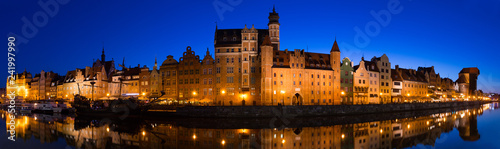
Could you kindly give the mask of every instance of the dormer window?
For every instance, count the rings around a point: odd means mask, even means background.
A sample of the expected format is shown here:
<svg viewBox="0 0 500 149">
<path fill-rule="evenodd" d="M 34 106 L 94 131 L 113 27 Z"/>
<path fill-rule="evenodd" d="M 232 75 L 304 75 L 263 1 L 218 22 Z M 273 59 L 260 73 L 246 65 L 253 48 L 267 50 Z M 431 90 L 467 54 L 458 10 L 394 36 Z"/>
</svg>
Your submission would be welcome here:
<svg viewBox="0 0 500 149">
<path fill-rule="evenodd" d="M 233 37 L 233 41 L 236 41 L 236 37 Z"/>
</svg>

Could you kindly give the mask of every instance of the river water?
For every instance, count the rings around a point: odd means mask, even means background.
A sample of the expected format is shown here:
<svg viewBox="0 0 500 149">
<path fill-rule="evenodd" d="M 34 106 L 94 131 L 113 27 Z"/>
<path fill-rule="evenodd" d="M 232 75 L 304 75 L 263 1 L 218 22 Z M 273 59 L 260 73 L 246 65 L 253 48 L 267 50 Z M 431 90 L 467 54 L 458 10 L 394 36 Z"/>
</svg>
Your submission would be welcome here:
<svg viewBox="0 0 500 149">
<path fill-rule="evenodd" d="M 10 121 L 8 112 L 1 111 L 2 117 L 0 136 L 0 148 L 4 149 L 45 148 L 49 149 L 92 148 L 170 148 L 174 149 L 195 148 L 229 148 L 239 149 L 254 148 L 284 148 L 327 149 L 342 149 L 361 148 L 365 149 L 422 148 L 500 148 L 500 116 L 499 103 L 489 103 L 481 106 L 458 111 L 441 112 L 422 116 L 407 115 L 403 118 L 373 121 L 365 121 L 366 116 L 352 116 L 348 118 L 323 117 L 321 122 L 316 123 L 317 119 L 278 118 L 269 120 L 225 119 L 192 119 L 161 117 L 147 118 L 99 118 L 79 117 L 55 114 L 51 115 L 38 114 L 22 115 L 17 115 L 15 121 L 16 141 L 8 140 L 7 125 Z M 300 120 L 301 124 L 288 125 Z M 265 123 L 265 125 L 258 124 L 254 123 Z"/>
</svg>

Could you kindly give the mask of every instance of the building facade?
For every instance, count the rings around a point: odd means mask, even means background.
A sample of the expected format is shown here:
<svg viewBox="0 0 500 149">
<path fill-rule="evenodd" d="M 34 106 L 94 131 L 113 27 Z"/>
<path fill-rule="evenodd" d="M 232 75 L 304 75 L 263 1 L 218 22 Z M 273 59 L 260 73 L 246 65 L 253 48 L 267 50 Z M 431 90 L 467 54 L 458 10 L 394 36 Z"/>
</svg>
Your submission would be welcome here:
<svg viewBox="0 0 500 149">
<path fill-rule="evenodd" d="M 395 73 L 397 73 L 393 75 L 393 80 L 402 80 L 402 85 L 401 83 L 402 88 L 401 90 L 402 100 L 400 101 L 407 102 L 423 102 L 432 100 L 429 96 L 428 92 L 428 87 L 427 89 L 428 84 L 423 73 L 413 69 L 407 69 L 399 68 L 399 65 L 395 65 Z"/>
<path fill-rule="evenodd" d="M 350 59 L 346 57 L 342 60 L 340 78 L 342 79 L 340 80 L 341 86 L 341 92 L 342 104 L 353 104 L 353 68 L 352 63 Z"/>
<path fill-rule="evenodd" d="M 246 26 L 242 29 L 216 29 L 215 38 L 215 87 L 217 99 L 223 99 L 223 104 L 228 105 L 324 105 L 340 104 L 340 52 L 336 40 L 329 54 L 312 53 L 297 49 L 290 51 L 288 49 L 280 50 L 279 27 L 280 26 L 278 13 L 274 10 L 269 15 L 268 29 L 257 29 L 252 25 L 251 29 Z"/>
<path fill-rule="evenodd" d="M 391 64 L 386 54 L 384 54 L 380 57 L 373 57 L 371 61 L 375 63 L 379 69 L 380 94 L 379 98 L 381 103 L 389 103 L 391 102 L 391 98 L 392 84 L 393 84 L 391 76 Z"/>
<path fill-rule="evenodd" d="M 368 84 L 369 80 L 368 70 L 366 69 L 365 62 L 364 60 L 363 60 L 358 63 L 360 64 L 353 67 L 354 73 L 353 78 L 354 80 L 353 85 L 354 93 L 353 91 L 354 100 L 354 104 L 368 104 L 369 102 L 369 82 Z"/>
</svg>

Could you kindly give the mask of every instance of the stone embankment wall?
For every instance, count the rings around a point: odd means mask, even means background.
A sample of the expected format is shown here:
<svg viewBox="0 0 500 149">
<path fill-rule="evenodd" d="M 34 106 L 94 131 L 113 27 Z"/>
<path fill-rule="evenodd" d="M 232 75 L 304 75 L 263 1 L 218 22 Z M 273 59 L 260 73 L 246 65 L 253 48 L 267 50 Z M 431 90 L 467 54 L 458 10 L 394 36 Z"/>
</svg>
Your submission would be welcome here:
<svg viewBox="0 0 500 149">
<path fill-rule="evenodd" d="M 457 102 L 435 103 L 417 103 L 395 104 L 381 104 L 359 105 L 321 105 L 299 106 L 223 106 L 190 106 L 177 108 L 175 115 L 185 117 L 217 117 L 226 118 L 249 117 L 303 117 L 326 116 L 334 116 L 353 115 L 366 114 L 383 113 L 398 112 L 411 111 L 424 110 L 448 108 L 454 108 L 472 106 L 478 106 L 487 102 L 473 101 L 470 102 Z"/>
</svg>

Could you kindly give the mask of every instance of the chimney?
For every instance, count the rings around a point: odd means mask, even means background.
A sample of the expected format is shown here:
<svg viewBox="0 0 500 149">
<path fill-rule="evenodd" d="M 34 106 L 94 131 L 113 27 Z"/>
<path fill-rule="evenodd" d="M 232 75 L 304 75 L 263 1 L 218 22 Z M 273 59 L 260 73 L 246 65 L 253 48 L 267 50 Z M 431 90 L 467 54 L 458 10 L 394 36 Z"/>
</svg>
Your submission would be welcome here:
<svg viewBox="0 0 500 149">
<path fill-rule="evenodd" d="M 399 65 L 395 65 L 395 69 L 398 70 L 399 70 Z"/>
</svg>

